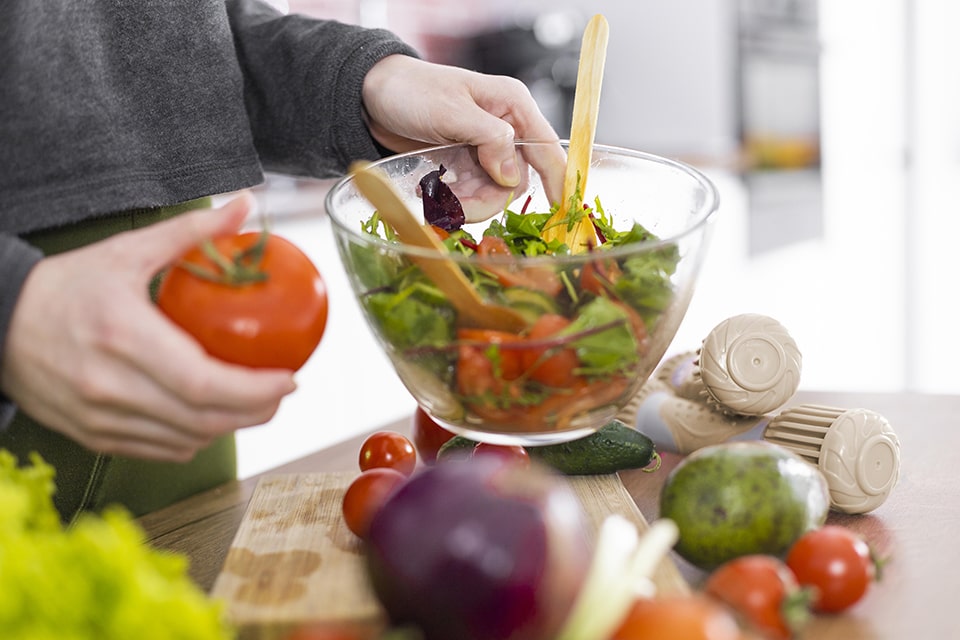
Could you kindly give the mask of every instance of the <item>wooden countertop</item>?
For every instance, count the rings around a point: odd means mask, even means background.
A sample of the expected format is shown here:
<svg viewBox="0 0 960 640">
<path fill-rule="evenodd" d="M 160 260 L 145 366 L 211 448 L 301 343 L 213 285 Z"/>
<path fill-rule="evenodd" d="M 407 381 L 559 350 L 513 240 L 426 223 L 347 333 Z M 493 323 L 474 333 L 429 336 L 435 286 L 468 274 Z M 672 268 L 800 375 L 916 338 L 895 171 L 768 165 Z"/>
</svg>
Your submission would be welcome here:
<svg viewBox="0 0 960 640">
<path fill-rule="evenodd" d="M 803 636 L 807 638 L 847 640 L 851 639 L 960 638 L 960 610 L 953 610 L 960 583 L 960 546 L 957 542 L 960 515 L 960 396 L 909 394 L 873 394 L 801 392 L 791 404 L 805 402 L 844 408 L 868 408 L 879 412 L 891 422 L 902 443 L 901 481 L 886 502 L 872 513 L 858 516 L 831 514 L 830 521 L 850 527 L 862 534 L 882 557 L 889 557 L 882 579 L 855 608 L 837 616 L 818 616 Z M 259 477 L 227 484 L 139 519 L 154 546 L 187 554 L 191 560 L 191 576 L 208 591 L 219 572 Z M 276 468 L 268 473 L 285 473 L 354 470 L 362 437 L 357 437 Z M 680 458 L 665 454 L 663 468 L 656 473 L 622 472 L 621 478 L 648 521 L 658 516 L 657 497 L 665 477 Z M 701 573 L 677 559 L 692 585 L 701 578 Z M 383 427 L 403 432 L 409 431 L 408 419 Z"/>
</svg>

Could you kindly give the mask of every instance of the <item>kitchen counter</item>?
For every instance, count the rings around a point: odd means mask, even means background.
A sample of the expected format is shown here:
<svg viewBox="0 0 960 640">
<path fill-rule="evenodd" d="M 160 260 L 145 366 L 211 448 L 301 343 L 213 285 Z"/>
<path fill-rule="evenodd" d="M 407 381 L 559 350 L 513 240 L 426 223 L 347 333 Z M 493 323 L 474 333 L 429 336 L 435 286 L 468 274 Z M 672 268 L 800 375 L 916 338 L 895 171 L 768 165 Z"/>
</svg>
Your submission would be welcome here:
<svg viewBox="0 0 960 640">
<path fill-rule="evenodd" d="M 865 537 L 880 557 L 888 558 L 881 582 L 873 586 L 865 599 L 840 616 L 817 616 L 803 636 L 820 640 L 931 638 L 960 637 L 960 617 L 952 610 L 960 584 L 960 545 L 956 542 L 960 524 L 960 498 L 957 487 L 960 482 L 960 395 L 823 393 L 800 392 L 791 404 L 812 403 L 843 408 L 868 408 L 883 414 L 895 428 L 902 445 L 901 480 L 887 501 L 872 513 L 855 516 L 831 513 L 829 521 L 850 527 Z M 232 482 L 139 519 L 151 543 L 157 547 L 187 554 L 191 560 L 191 575 L 203 589 L 211 589 L 260 475 L 236 482 Z M 277 467 L 264 474 L 355 470 L 362 435 Z M 657 518 L 657 497 L 668 472 L 680 458 L 665 453 L 663 467 L 657 473 L 623 472 L 621 478 L 648 521 Z M 703 576 L 678 558 L 678 564 L 693 585 Z M 409 431 L 409 418 L 382 427 L 403 432 Z"/>
</svg>

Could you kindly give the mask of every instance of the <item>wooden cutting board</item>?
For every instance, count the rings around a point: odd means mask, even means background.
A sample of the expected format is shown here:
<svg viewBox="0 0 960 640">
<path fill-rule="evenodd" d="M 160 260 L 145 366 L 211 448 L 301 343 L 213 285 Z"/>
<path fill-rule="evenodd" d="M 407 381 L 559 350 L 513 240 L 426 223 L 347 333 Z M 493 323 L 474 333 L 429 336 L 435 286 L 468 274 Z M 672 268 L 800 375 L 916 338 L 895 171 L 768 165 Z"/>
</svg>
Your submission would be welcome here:
<svg viewBox="0 0 960 640">
<path fill-rule="evenodd" d="M 358 622 L 374 625 L 383 624 L 383 613 L 366 582 L 359 541 L 342 523 L 341 502 L 343 493 L 356 473 L 289 474 L 266 476 L 258 483 L 212 591 L 213 596 L 225 602 L 230 620 L 239 628 L 241 638 L 271 639 L 283 637 L 298 625 L 309 622 Z M 613 475 L 573 477 L 568 480 L 581 501 L 595 534 L 605 517 L 615 512 L 635 523 L 642 533 L 648 525 L 617 475 Z M 653 578 L 661 593 L 689 592 L 689 587 L 671 559 L 666 558 Z"/>
</svg>

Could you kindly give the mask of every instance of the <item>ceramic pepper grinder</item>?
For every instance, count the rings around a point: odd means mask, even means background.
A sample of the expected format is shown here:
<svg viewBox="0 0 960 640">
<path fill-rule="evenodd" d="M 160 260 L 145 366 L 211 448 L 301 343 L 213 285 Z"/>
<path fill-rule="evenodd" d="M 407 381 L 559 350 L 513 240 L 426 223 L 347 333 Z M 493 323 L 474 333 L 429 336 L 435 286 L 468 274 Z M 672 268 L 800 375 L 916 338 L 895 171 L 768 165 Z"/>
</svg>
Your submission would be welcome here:
<svg viewBox="0 0 960 640">
<path fill-rule="evenodd" d="M 881 415 L 871 410 L 861 408 L 849 409 L 803 404 L 782 411 L 770 420 L 762 436 L 764 440 L 785 447 L 817 466 L 827 480 L 831 496 L 831 507 L 838 511 L 855 514 L 872 511 L 884 502 L 898 482 L 900 473 L 900 442 L 890 423 Z"/>
<path fill-rule="evenodd" d="M 619 416 L 652 439 L 659 450 L 685 454 L 706 446 L 734 439 L 759 439 L 767 425 L 767 414 L 783 406 L 798 389 L 802 357 L 794 340 L 778 320 L 759 314 L 742 314 L 723 321 L 710 332 L 696 352 L 683 353 L 666 360 Z"/>
</svg>

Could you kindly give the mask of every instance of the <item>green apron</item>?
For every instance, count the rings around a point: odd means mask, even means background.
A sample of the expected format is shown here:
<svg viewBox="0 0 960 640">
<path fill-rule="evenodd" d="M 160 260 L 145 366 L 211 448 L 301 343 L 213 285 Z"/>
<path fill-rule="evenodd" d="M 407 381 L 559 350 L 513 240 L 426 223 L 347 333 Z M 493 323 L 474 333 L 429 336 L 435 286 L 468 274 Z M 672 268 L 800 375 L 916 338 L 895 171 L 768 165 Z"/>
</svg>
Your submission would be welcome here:
<svg viewBox="0 0 960 640">
<path fill-rule="evenodd" d="M 88 450 L 75 442 L 37 423 L 24 413 L 18 411 L 5 432 L 0 433 L 0 447 L 10 450 L 25 464 L 31 451 L 36 451 L 55 468 L 57 491 L 53 500 L 65 523 L 71 522 L 82 511 L 100 511 L 107 505 L 120 504 L 136 516 L 158 509 L 206 489 L 214 487 L 236 477 L 236 449 L 233 435 L 221 437 L 187 463 L 165 463 L 105 455 Z M 123 231 L 139 228 L 189 210 L 209 206 L 210 198 L 204 198 L 175 206 L 126 212 L 58 229 L 28 235 L 23 238 L 49 255 L 83 246 Z"/>
</svg>

